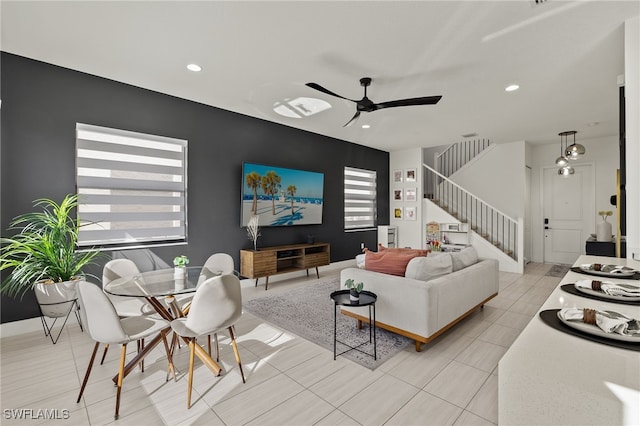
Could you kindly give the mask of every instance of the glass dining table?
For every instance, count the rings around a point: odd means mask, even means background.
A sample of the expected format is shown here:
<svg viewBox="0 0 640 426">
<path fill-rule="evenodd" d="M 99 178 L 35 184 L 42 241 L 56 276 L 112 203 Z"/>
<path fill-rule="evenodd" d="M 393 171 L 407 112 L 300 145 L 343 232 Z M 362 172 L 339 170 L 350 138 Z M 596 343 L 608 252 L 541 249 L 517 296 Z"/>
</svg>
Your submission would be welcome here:
<svg viewBox="0 0 640 426">
<path fill-rule="evenodd" d="M 223 271 L 213 271 L 199 267 L 186 267 L 158 270 L 144 272 L 131 276 L 123 277 L 112 281 L 104 286 L 104 291 L 115 296 L 144 298 L 162 318 L 168 321 L 184 316 L 183 310 L 178 306 L 175 296 L 184 295 L 195 292 L 198 283 L 214 276 L 221 275 Z M 159 335 L 144 345 L 141 350 L 125 367 L 125 376 L 135 368 L 154 347 L 162 341 L 161 336 Z M 221 373 L 221 368 L 200 345 L 195 345 L 195 355 L 217 376 Z M 182 339 L 188 344 L 187 338 Z M 116 374 L 114 381 L 118 379 Z"/>
</svg>

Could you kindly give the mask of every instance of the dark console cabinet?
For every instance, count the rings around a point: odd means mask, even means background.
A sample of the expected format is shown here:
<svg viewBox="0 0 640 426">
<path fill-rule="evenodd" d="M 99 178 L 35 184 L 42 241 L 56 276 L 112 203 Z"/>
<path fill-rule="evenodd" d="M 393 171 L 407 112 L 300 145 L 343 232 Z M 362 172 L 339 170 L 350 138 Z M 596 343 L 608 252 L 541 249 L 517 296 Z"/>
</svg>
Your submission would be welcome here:
<svg viewBox="0 0 640 426">
<path fill-rule="evenodd" d="M 590 237 L 586 242 L 586 248 L 585 250 L 587 255 L 594 255 L 601 256 L 616 257 L 616 246 L 615 241 L 607 242 L 600 242 L 595 240 L 597 239 Z M 624 258 L 626 257 L 626 244 L 624 240 L 621 243 L 621 257 Z"/>
</svg>

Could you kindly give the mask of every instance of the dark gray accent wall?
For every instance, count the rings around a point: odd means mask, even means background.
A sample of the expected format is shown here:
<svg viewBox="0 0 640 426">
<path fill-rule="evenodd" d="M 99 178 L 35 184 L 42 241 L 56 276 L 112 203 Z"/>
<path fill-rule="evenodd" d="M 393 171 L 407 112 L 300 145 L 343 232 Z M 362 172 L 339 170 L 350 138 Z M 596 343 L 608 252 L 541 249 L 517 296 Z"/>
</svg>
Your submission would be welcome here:
<svg viewBox="0 0 640 426">
<path fill-rule="evenodd" d="M 242 163 L 248 162 L 321 172 L 325 175 L 323 225 L 264 228 L 258 244 L 265 246 L 305 242 L 307 234 L 313 234 L 317 240 L 331 243 L 331 261 L 351 259 L 360 251 L 360 242 L 374 248 L 377 240 L 375 231 L 345 233 L 343 229 L 343 167 L 348 166 L 377 170 L 378 214 L 381 223 L 387 223 L 389 215 L 389 156 L 386 152 L 212 107 L 7 53 L 2 51 L 1 62 L 1 203 L 0 207 L 2 235 L 8 236 L 7 227 L 13 217 L 32 210 L 32 200 L 44 197 L 60 200 L 65 194 L 75 192 L 75 124 L 79 122 L 188 140 L 188 246 L 152 248 L 154 254 L 169 263 L 178 254 L 188 254 L 193 265 L 201 264 L 213 252 L 231 253 L 239 270 L 239 250 L 251 246 L 244 228 L 240 227 Z M 28 293 L 22 301 L 1 296 L 1 323 L 38 316 L 38 310 L 33 293 Z M 101 265 L 96 265 L 90 272 L 100 276 Z"/>
</svg>

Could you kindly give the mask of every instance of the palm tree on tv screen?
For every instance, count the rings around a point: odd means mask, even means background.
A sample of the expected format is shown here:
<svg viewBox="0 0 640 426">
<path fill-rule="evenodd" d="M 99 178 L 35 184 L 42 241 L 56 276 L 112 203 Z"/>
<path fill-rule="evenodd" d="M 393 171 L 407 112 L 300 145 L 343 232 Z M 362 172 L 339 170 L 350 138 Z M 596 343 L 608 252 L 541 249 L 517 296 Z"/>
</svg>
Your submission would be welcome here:
<svg viewBox="0 0 640 426">
<path fill-rule="evenodd" d="M 291 200 L 291 212 L 293 216 L 294 214 L 294 196 L 296 192 L 297 189 L 295 185 L 289 185 L 287 188 L 287 194 L 290 196 Z"/>
<path fill-rule="evenodd" d="M 263 192 L 267 195 L 271 196 L 272 202 L 272 213 L 275 217 L 275 195 L 278 193 L 281 186 L 281 177 L 273 171 L 268 171 L 265 176 L 262 177 L 262 186 Z"/>
<path fill-rule="evenodd" d="M 246 183 L 249 188 L 253 190 L 253 196 L 252 211 L 253 215 L 257 215 L 257 190 L 260 185 L 262 178 L 257 172 L 254 171 L 246 175 Z"/>
</svg>

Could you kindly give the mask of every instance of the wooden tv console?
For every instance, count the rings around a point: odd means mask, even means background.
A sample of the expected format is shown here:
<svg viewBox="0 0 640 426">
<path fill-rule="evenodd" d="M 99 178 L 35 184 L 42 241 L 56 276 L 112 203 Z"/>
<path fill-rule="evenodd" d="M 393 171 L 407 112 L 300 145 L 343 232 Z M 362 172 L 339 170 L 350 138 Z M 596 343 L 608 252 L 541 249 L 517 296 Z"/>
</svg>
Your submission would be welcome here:
<svg viewBox="0 0 640 426">
<path fill-rule="evenodd" d="M 240 250 L 240 274 L 245 277 L 249 278 L 256 279 L 255 285 L 257 286 L 259 278 L 266 277 L 265 290 L 268 289 L 269 276 L 300 270 L 307 270 L 307 276 L 310 268 L 315 268 L 318 279 L 319 277 L 318 266 L 330 265 L 330 245 L 327 243 L 317 243 L 313 244 L 300 244 L 277 246 L 261 248 L 257 250 Z"/>
</svg>

